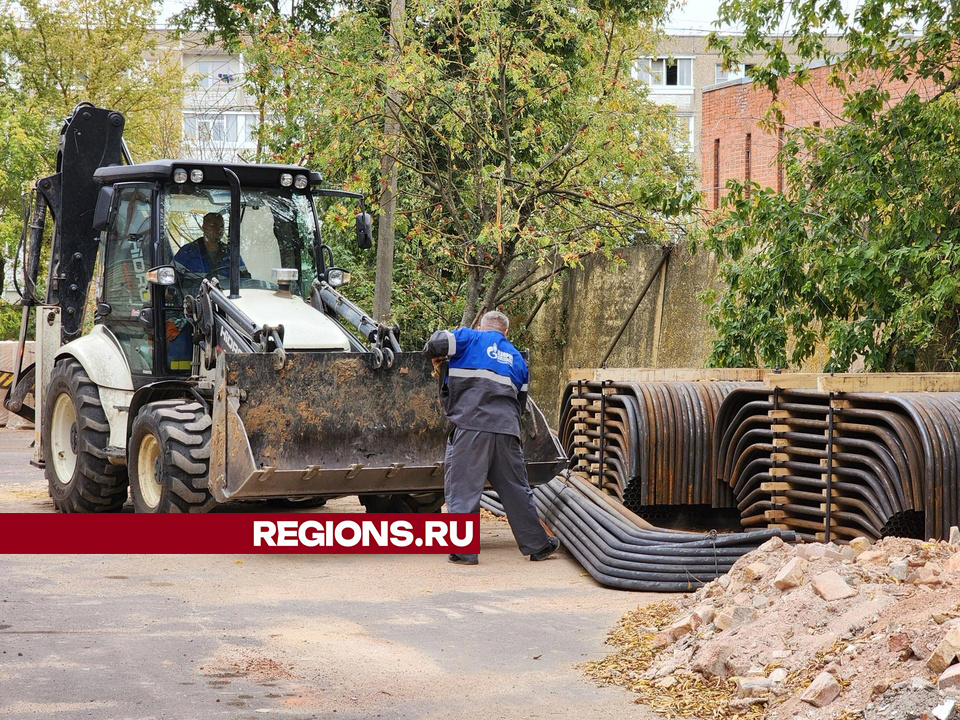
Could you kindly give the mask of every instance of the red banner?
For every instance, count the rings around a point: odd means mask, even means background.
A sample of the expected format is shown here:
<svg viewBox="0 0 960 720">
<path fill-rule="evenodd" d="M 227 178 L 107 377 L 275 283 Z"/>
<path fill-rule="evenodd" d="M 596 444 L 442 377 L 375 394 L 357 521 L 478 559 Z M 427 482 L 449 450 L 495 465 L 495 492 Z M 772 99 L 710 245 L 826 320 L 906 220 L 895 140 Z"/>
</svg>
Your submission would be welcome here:
<svg viewBox="0 0 960 720">
<path fill-rule="evenodd" d="M 0 513 L 0 554 L 418 554 L 479 553 L 479 514 L 387 514 L 365 513 L 251 514 L 46 514 Z"/>
</svg>

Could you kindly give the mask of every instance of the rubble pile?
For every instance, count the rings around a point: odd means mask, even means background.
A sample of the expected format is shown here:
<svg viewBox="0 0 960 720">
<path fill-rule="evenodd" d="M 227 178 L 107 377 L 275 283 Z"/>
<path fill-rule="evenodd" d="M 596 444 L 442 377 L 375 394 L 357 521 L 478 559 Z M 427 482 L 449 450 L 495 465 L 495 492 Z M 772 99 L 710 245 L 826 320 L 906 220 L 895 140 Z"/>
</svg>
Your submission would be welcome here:
<svg viewBox="0 0 960 720">
<path fill-rule="evenodd" d="M 960 719 L 960 532 L 953 531 L 950 543 L 886 538 L 874 544 L 860 537 L 848 545 L 822 544 L 787 545 L 777 537 L 739 559 L 730 572 L 689 595 L 640 609 L 623 620 L 609 640 L 620 651 L 584 669 L 601 683 L 621 685 L 637 692 L 639 701 L 674 717 L 830 720 L 860 718 L 867 720 Z"/>
</svg>

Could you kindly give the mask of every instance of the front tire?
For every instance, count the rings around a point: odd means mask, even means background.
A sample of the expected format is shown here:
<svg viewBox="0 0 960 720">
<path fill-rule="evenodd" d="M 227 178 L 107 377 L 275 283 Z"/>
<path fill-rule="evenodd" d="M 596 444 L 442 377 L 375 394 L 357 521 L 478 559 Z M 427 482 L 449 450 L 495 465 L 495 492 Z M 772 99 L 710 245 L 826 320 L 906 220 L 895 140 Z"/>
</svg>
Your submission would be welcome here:
<svg viewBox="0 0 960 720">
<path fill-rule="evenodd" d="M 106 457 L 105 450 L 109 443 L 109 424 L 103 408 L 98 389 L 77 360 L 67 356 L 55 364 L 45 395 L 41 434 L 46 480 L 55 509 L 60 512 L 119 512 L 127 497 L 127 479 L 124 467 L 111 464 Z"/>
<path fill-rule="evenodd" d="M 159 401 L 147 404 L 141 408 L 133 424 L 128 451 L 128 463 L 130 470 L 130 487 L 135 511 L 141 513 L 206 513 L 217 504 L 208 487 L 208 479 L 212 420 L 200 403 L 180 399 Z"/>
</svg>

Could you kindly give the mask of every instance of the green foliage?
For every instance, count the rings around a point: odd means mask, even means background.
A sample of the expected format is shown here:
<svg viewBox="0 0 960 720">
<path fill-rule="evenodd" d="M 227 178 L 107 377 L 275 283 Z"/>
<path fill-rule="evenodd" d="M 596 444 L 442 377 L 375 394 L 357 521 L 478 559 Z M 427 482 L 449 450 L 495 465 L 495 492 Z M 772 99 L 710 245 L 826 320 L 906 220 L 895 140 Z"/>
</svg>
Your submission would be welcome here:
<svg viewBox="0 0 960 720">
<path fill-rule="evenodd" d="M 179 60 L 161 45 L 162 36 L 155 31 L 156 5 L 152 0 L 67 0 L 53 4 L 36 0 L 1 0 L 0 11 L 0 279 L 4 264 L 11 262 L 21 235 L 22 196 L 37 178 L 54 173 L 58 135 L 63 121 L 80 101 L 86 101 L 123 112 L 127 117 L 125 136 L 134 154 L 142 158 L 179 156 L 182 99 L 185 87 Z M 19 318 L 19 308 L 4 306 L 0 323 L 0 339 L 15 339 L 17 331 L 9 318 Z"/>
<path fill-rule="evenodd" d="M 256 18 L 270 17 L 285 20 L 291 26 L 310 33 L 321 33 L 327 30 L 329 21 L 336 6 L 344 7 L 351 4 L 329 0 L 294 0 L 288 4 L 273 0 L 243 0 L 233 3 L 226 3 L 221 0 L 196 0 L 171 19 L 171 27 L 178 36 L 195 30 L 203 33 L 206 41 L 210 44 L 218 42 L 231 49 L 237 49 L 256 27 Z"/>
<path fill-rule="evenodd" d="M 18 340 L 22 318 L 22 308 L 17 305 L 11 305 L 0 298 L 0 340 Z M 4 370 L 9 370 L 9 368 L 0 368 Z"/>
<path fill-rule="evenodd" d="M 182 99 L 185 86 L 178 56 L 162 45 L 163 37 L 155 31 L 156 3 L 152 0 L 67 0 L 53 4 L 35 0 L 3 0 L 0 30 L 0 94 L 20 102 L 19 112 L 40 115 L 48 128 L 43 134 L 54 146 L 61 122 L 81 100 L 122 112 L 128 117 L 124 136 L 134 152 L 144 158 L 175 156 L 179 153 Z M 52 166 L 53 157 L 45 153 L 44 161 Z"/>
<path fill-rule="evenodd" d="M 721 5 L 720 21 L 744 23 L 743 37 L 714 39 L 730 63 L 757 51 L 767 58 L 752 71 L 754 79 L 776 93 L 790 71 L 801 85 L 809 79 L 803 65 L 818 58 L 834 63 L 830 83 L 843 94 L 845 123 L 823 131 L 801 128 L 789 132 L 781 154 L 787 177 L 787 194 L 733 183 L 714 224 L 707 229 L 705 245 L 717 254 L 726 288 L 716 299 L 711 320 L 719 335 L 710 362 L 730 366 L 802 364 L 825 342 L 829 353 L 825 370 L 845 370 L 860 357 L 869 371 L 958 369 L 960 292 L 960 191 L 958 187 L 960 120 L 955 43 L 960 21 L 937 2 L 864 2 L 852 21 L 842 14 L 840 2 L 812 0 L 791 4 L 799 61 L 790 64 L 780 39 L 770 32 L 783 24 L 784 5 L 763 0 L 727 0 Z M 827 24 L 839 26 L 849 49 L 842 57 L 832 57 L 824 41 Z M 769 120 L 782 121 L 781 107 L 774 102 Z M 919 29 L 917 36 L 902 33 L 909 28 Z"/>
<path fill-rule="evenodd" d="M 558 0 L 518 3 L 502 0 L 410 0 L 398 57 L 387 56 L 383 15 L 375 9 L 343 12 L 322 38 L 302 32 L 275 16 L 257 16 L 251 44 L 269 56 L 269 73 L 259 77 L 274 123 L 266 130 L 275 160 L 306 163 L 322 172 L 329 183 L 379 196 L 381 157 L 389 152 L 400 164 L 395 278 L 395 318 L 417 342 L 438 325 L 469 323 L 482 308 L 506 307 L 530 293 L 529 280 L 558 273 L 590 254 L 633 243 L 669 243 L 695 200 L 690 166 L 669 144 L 674 124 L 668 112 L 646 99 L 646 86 L 630 74 L 634 59 L 650 52 L 651 24 L 665 12 L 664 4 L 562 2 Z M 396 137 L 384 132 L 385 116 L 396 125 Z M 370 266 L 361 264 L 361 277 L 373 280 Z M 328 213 L 327 228 L 337 223 Z"/>
</svg>

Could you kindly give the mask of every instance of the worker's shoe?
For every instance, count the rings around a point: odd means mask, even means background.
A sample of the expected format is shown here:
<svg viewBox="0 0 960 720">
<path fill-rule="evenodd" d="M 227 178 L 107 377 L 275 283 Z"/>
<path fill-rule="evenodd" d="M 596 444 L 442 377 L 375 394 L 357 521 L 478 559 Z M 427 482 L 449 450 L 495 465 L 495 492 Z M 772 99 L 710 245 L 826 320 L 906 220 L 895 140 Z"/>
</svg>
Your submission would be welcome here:
<svg viewBox="0 0 960 720">
<path fill-rule="evenodd" d="M 541 550 L 530 555 L 530 561 L 542 561 L 547 559 L 555 553 L 559 549 L 561 544 L 559 539 L 555 537 L 549 537 L 547 546 L 546 546 Z"/>
<path fill-rule="evenodd" d="M 450 554 L 447 560 L 451 563 L 462 565 L 478 565 L 478 558 L 474 555 L 468 555 Z"/>
</svg>

